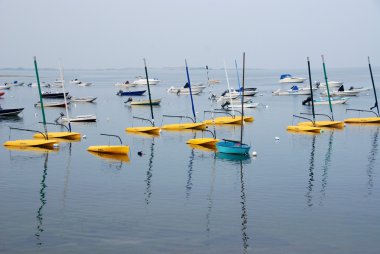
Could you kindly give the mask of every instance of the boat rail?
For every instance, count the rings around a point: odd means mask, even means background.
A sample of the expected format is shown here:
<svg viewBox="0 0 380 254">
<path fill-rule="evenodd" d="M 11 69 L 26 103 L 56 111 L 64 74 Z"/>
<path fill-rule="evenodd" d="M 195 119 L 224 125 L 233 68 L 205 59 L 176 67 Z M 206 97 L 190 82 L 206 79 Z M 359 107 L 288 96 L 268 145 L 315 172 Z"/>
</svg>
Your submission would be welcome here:
<svg viewBox="0 0 380 254">
<path fill-rule="evenodd" d="M 45 140 L 48 140 L 48 136 L 46 135 L 45 134 L 45 133 L 38 131 L 29 129 L 19 128 L 14 127 L 10 127 L 9 126 L 10 130 L 15 130 L 26 131 L 30 132 L 39 133 L 43 136 Z"/>
<path fill-rule="evenodd" d="M 375 112 L 371 110 L 367 110 L 357 109 L 346 109 L 346 111 L 353 111 L 366 112 L 375 114 L 378 118 L 380 116 Z"/>
</svg>

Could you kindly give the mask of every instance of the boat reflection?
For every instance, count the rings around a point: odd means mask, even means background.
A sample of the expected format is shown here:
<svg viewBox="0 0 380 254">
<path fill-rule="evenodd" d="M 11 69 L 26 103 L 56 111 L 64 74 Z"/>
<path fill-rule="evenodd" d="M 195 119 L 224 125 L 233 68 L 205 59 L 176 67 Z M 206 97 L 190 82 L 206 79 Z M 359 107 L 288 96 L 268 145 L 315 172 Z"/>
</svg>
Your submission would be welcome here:
<svg viewBox="0 0 380 254">
<path fill-rule="evenodd" d="M 312 147 L 310 156 L 309 167 L 309 176 L 307 188 L 307 191 L 305 195 L 306 199 L 307 206 L 312 207 L 313 205 L 312 199 L 313 197 L 312 195 L 314 184 L 313 185 L 314 179 L 314 169 L 315 163 L 314 165 L 315 149 L 315 143 L 316 137 L 314 134 L 312 141 Z"/>
<path fill-rule="evenodd" d="M 241 190 L 240 188 L 241 196 L 240 194 L 241 202 L 240 200 L 241 206 L 241 220 L 242 218 L 241 226 L 241 230 L 243 246 L 243 253 L 247 253 L 248 251 L 249 244 L 248 243 L 249 238 L 247 230 L 248 216 L 246 206 L 246 196 L 245 191 L 244 174 L 243 161 L 240 161 L 240 174 Z"/>
<path fill-rule="evenodd" d="M 104 160 L 112 161 L 114 162 L 119 161 L 121 163 L 125 162 L 126 163 L 130 162 L 130 159 L 128 155 L 120 154 L 116 154 L 100 153 L 91 151 L 87 151 L 91 154 L 95 156 Z"/>
<path fill-rule="evenodd" d="M 210 226 L 211 222 L 211 215 L 213 204 L 213 199 L 214 187 L 216 176 L 215 171 L 216 173 L 216 157 L 214 153 L 213 159 L 213 163 L 211 175 L 211 183 L 210 190 L 209 194 L 207 198 L 208 202 L 208 207 L 206 217 L 206 226 L 207 238 L 209 238 L 209 234 L 211 230 Z"/>
<path fill-rule="evenodd" d="M 216 152 L 216 147 L 214 146 L 197 145 L 192 144 L 187 144 L 190 148 L 201 151 L 208 152 Z"/>
<path fill-rule="evenodd" d="M 191 192 L 193 184 L 192 181 L 193 163 L 195 155 L 194 149 L 191 149 L 191 151 L 189 159 L 188 170 L 187 174 L 188 176 L 186 184 L 186 199 L 189 199 L 190 197 Z"/>
<path fill-rule="evenodd" d="M 246 163 L 244 164 L 249 164 L 251 162 L 251 158 L 249 154 L 234 154 L 220 153 L 216 153 L 216 157 L 219 159 L 220 159 L 233 162 L 238 162 L 240 161 Z"/>
<path fill-rule="evenodd" d="M 14 151 L 26 152 L 37 153 L 44 153 L 55 152 L 59 151 L 59 147 L 53 148 L 34 147 L 25 147 L 9 146 L 4 146 L 7 150 Z"/>
<path fill-rule="evenodd" d="M 368 190 L 368 196 L 372 195 L 373 188 L 374 184 L 375 170 L 375 166 L 376 158 L 378 151 L 378 141 L 379 137 L 380 127 L 377 127 L 375 132 L 373 133 L 373 137 L 371 149 L 369 154 L 368 159 L 367 170 L 366 170 L 368 178 L 368 184 L 367 182 Z"/>
<path fill-rule="evenodd" d="M 139 132 L 127 132 L 127 134 L 129 134 L 142 137 L 151 138 L 160 137 L 160 133 L 155 133 Z"/>
<path fill-rule="evenodd" d="M 328 169 L 331 163 L 331 156 L 333 140 L 333 136 L 335 131 L 332 131 L 330 134 L 327 151 L 325 155 L 324 163 L 322 169 L 321 191 L 320 204 L 321 205 L 323 205 L 323 200 L 325 199 L 326 195 L 327 183 L 328 173 Z"/>
</svg>

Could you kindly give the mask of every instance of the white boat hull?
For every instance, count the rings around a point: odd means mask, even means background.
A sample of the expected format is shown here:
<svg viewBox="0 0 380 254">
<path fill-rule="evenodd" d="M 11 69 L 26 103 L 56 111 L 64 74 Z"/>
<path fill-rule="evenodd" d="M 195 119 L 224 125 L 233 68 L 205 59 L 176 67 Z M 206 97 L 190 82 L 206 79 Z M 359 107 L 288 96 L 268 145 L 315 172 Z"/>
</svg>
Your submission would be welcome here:
<svg viewBox="0 0 380 254">
<path fill-rule="evenodd" d="M 142 78 L 141 78 L 139 79 L 138 79 L 132 82 L 132 84 L 137 85 L 147 85 L 147 83 L 146 79 Z M 157 85 L 160 81 L 161 80 L 155 79 L 148 79 L 149 83 L 149 85 Z"/>
<path fill-rule="evenodd" d="M 280 78 L 279 83 L 303 83 L 306 79 L 307 78 L 292 77 L 289 77 L 281 79 Z"/>
</svg>

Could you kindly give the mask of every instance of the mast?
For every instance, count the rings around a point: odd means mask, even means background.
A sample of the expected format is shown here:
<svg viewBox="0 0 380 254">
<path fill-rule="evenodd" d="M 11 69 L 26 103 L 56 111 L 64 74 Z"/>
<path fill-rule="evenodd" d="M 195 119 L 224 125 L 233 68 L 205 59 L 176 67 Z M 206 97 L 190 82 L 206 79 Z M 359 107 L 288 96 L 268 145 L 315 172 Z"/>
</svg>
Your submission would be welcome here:
<svg viewBox="0 0 380 254">
<path fill-rule="evenodd" d="M 238 69 L 237 62 L 235 59 L 235 65 L 237 77 L 239 92 L 240 90 L 240 94 L 241 96 L 241 92 L 240 89 L 241 91 L 240 87 L 241 89 L 239 74 Z"/>
<path fill-rule="evenodd" d="M 227 82 L 228 87 L 228 91 L 230 102 L 231 107 L 232 109 L 233 115 L 235 118 L 235 114 L 232 100 L 231 93 L 229 80 L 227 71 L 226 67 L 226 63 L 224 61 L 224 66 Z"/>
<path fill-rule="evenodd" d="M 328 84 L 328 80 L 326 72 L 325 64 L 324 60 L 324 56 L 322 55 L 321 54 L 323 65 L 324 74 L 326 85 L 328 98 L 329 102 L 330 110 L 332 117 L 333 122 L 334 120 L 333 111 L 331 102 L 329 88 Z"/>
<path fill-rule="evenodd" d="M 153 126 L 155 126 L 154 121 L 153 107 L 152 104 L 151 95 L 149 82 L 147 68 L 146 64 L 146 60 L 144 57 L 143 62 L 144 60 L 145 71 L 147 84 L 148 90 L 149 99 L 150 105 L 151 115 Z"/>
<path fill-rule="evenodd" d="M 209 65 L 206 65 L 206 69 L 207 75 L 208 85 L 210 85 L 209 74 L 208 69 L 209 71 L 208 66 Z"/>
<path fill-rule="evenodd" d="M 39 77 L 37 63 L 36 56 L 34 56 L 34 64 L 36 76 L 38 87 L 39 94 L 40 100 L 41 109 L 43 118 L 43 123 L 46 137 L 48 140 L 48 135 L 46 123 L 46 119 L 44 109 L 42 95 L 41 90 Z"/>
<path fill-rule="evenodd" d="M 244 121 L 244 108 L 243 104 L 244 100 L 244 95 L 245 77 L 245 52 L 243 52 L 243 73 L 242 82 L 241 103 L 241 132 L 240 143 L 244 142 L 243 141 L 243 137 Z"/>
<path fill-rule="evenodd" d="M 377 112 L 379 116 L 380 115 L 379 110 L 378 102 L 377 98 L 376 89 L 375 87 L 373 75 L 370 61 L 370 57 L 368 55 L 368 61 L 369 67 L 371 78 L 373 88 L 375 99 L 375 103 L 374 107 L 371 108 L 371 109 L 375 107 L 377 108 Z"/>
<path fill-rule="evenodd" d="M 65 91 L 65 84 L 63 71 L 63 67 L 61 63 L 60 64 L 60 78 L 62 85 L 63 92 L 65 105 L 67 119 L 68 121 L 69 130 L 71 133 L 71 126 L 69 114 L 68 112 L 67 99 Z"/>
<path fill-rule="evenodd" d="M 189 86 L 190 95 L 192 107 L 192 110 L 195 122 L 196 122 L 196 115 L 194 105 L 192 93 L 191 86 L 190 78 L 189 74 L 188 67 L 186 59 L 185 58 L 185 62 L 186 70 L 187 78 Z"/>
<path fill-rule="evenodd" d="M 309 57 L 307 57 L 308 68 L 309 82 L 311 97 L 312 109 L 313 119 L 313 123 L 315 126 L 315 114 L 314 101 L 313 97 L 312 82 L 311 76 L 310 65 Z"/>
</svg>

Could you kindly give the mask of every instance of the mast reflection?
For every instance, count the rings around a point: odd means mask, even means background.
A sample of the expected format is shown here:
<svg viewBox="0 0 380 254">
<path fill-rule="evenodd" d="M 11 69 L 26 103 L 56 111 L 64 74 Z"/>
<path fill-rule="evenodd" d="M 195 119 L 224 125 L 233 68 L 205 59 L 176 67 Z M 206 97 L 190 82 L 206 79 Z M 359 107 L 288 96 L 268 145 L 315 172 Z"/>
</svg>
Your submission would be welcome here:
<svg viewBox="0 0 380 254">
<path fill-rule="evenodd" d="M 331 159 L 332 148 L 334 131 L 331 131 L 330 134 L 327 152 L 326 153 L 323 167 L 322 168 L 322 172 L 321 189 L 320 193 L 321 193 L 320 201 L 320 205 L 323 205 L 323 200 L 325 199 L 326 195 L 327 184 L 328 174 L 328 169 L 330 165 Z"/>
<path fill-rule="evenodd" d="M 193 162 L 195 155 L 194 148 L 192 148 L 191 151 L 190 158 L 188 166 L 188 173 L 187 171 L 188 177 L 186 185 L 186 199 L 189 199 L 190 197 L 192 186 L 193 185 L 192 182 L 193 163 Z"/>
<path fill-rule="evenodd" d="M 248 248 L 249 246 L 248 242 L 249 238 L 247 231 L 247 225 L 248 219 L 246 207 L 246 199 L 244 183 L 243 167 L 243 163 L 244 162 L 240 161 L 240 175 L 241 189 L 241 193 L 240 198 L 241 196 L 241 211 L 242 209 L 241 217 L 242 221 L 241 225 L 241 229 L 243 245 L 243 253 L 247 253 Z"/>
<path fill-rule="evenodd" d="M 37 245 L 42 245 L 42 242 L 40 238 L 42 232 L 44 231 L 43 226 L 43 209 L 46 203 L 46 199 L 45 194 L 46 196 L 46 192 L 45 190 L 47 186 L 45 183 L 47 175 L 47 166 L 48 158 L 48 154 L 46 151 L 45 156 L 44 168 L 43 172 L 42 177 L 40 184 L 41 188 L 39 193 L 40 195 L 40 206 L 37 211 L 37 217 L 36 215 L 37 221 L 37 231 L 35 234 L 35 236 L 37 240 Z"/>
<path fill-rule="evenodd" d="M 372 195 L 373 188 L 374 184 L 375 168 L 376 157 L 378 150 L 378 139 L 380 128 L 378 126 L 374 134 L 373 135 L 372 146 L 369 154 L 368 159 L 367 171 L 366 171 L 368 178 L 367 189 L 368 187 L 368 196 Z"/>
<path fill-rule="evenodd" d="M 152 171 L 153 165 L 154 151 L 154 147 L 155 143 L 154 142 L 154 138 L 152 139 L 151 148 L 151 152 L 149 160 L 148 169 L 146 175 L 146 181 L 145 179 L 146 184 L 146 188 L 144 193 L 145 195 L 145 201 L 146 205 L 149 205 L 150 203 L 150 199 L 152 194 L 151 185 L 152 175 L 153 177 Z"/>
<path fill-rule="evenodd" d="M 317 136 L 313 135 L 312 143 L 312 147 L 310 155 L 310 159 L 309 164 L 310 164 L 309 169 L 309 178 L 307 187 L 307 191 L 305 195 L 306 199 L 306 202 L 308 207 L 312 207 L 313 205 L 312 198 L 313 200 L 313 195 L 312 195 L 314 184 L 313 185 L 314 180 L 314 176 L 315 158 L 314 160 L 315 154 L 315 143 L 316 137 Z"/>
<path fill-rule="evenodd" d="M 210 224 L 211 220 L 210 220 L 213 204 L 213 198 L 212 200 L 214 189 L 214 185 L 216 176 L 215 171 L 216 173 L 216 155 L 214 152 L 213 159 L 213 163 L 211 179 L 211 185 L 209 194 L 207 198 L 208 202 L 208 208 L 206 216 L 206 226 L 207 236 L 209 239 L 209 232 L 211 231 Z"/>
</svg>

